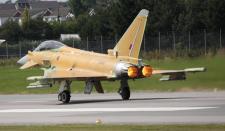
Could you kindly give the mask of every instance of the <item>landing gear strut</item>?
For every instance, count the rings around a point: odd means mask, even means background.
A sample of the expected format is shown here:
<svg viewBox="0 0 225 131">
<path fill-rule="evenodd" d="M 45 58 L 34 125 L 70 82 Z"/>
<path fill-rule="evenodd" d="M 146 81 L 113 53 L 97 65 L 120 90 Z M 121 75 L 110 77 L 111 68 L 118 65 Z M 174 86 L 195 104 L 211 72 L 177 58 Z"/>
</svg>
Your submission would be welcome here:
<svg viewBox="0 0 225 131">
<path fill-rule="evenodd" d="M 71 81 L 63 80 L 65 81 L 61 81 L 60 84 L 60 86 L 58 96 L 58 100 L 63 102 L 64 103 L 69 103 L 71 95 L 70 96 L 71 92 L 70 89 Z"/>
<path fill-rule="evenodd" d="M 130 91 L 127 79 L 124 79 L 120 81 L 120 87 L 118 92 L 121 96 L 123 100 L 129 100 L 130 96 Z"/>
</svg>

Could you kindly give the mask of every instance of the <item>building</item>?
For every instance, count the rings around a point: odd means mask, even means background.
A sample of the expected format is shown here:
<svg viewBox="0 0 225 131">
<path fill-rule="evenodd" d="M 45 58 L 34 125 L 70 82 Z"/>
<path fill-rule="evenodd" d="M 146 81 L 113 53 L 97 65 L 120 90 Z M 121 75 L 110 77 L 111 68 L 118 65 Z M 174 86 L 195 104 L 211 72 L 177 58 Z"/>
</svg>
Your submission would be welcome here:
<svg viewBox="0 0 225 131">
<path fill-rule="evenodd" d="M 80 41 L 81 39 L 79 35 L 80 34 L 61 34 L 60 36 L 60 40 L 65 41 L 63 40 L 68 40 L 73 39 L 71 40 L 76 40 Z"/>
<path fill-rule="evenodd" d="M 43 21 L 49 22 L 56 21 L 64 21 L 70 18 L 75 16 L 71 13 L 70 14 L 70 10 L 66 3 L 60 3 L 56 1 L 39 1 L 19 0 L 15 3 L 12 3 L 0 4 L 0 26 L 6 22 L 10 19 L 16 21 L 21 22 L 21 18 L 24 10 L 25 8 L 29 9 L 30 17 L 33 19 L 40 17 L 44 20 Z"/>
</svg>

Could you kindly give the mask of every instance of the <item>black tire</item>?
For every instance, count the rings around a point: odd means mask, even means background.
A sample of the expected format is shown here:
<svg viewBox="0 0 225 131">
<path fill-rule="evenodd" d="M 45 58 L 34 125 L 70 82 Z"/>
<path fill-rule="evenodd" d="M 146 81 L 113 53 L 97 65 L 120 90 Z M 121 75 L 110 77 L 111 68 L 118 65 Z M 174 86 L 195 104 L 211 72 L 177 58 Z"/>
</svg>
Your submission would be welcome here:
<svg viewBox="0 0 225 131">
<path fill-rule="evenodd" d="M 62 93 L 58 94 L 58 101 L 62 101 L 62 97 L 61 94 Z"/>
<path fill-rule="evenodd" d="M 70 99 L 71 95 L 70 97 L 70 92 L 68 91 L 64 91 L 60 94 L 61 98 L 61 101 L 64 103 L 69 103 Z"/>
<path fill-rule="evenodd" d="M 129 87 L 124 87 L 119 90 L 119 94 L 120 94 L 123 100 L 129 100 L 130 96 L 130 91 Z"/>
</svg>

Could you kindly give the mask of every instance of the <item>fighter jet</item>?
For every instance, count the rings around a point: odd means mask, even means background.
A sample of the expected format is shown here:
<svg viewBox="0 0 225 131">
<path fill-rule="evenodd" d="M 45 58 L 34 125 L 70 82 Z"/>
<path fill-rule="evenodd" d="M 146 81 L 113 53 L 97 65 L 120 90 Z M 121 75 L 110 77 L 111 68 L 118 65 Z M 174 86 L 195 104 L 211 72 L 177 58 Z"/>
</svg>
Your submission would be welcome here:
<svg viewBox="0 0 225 131">
<path fill-rule="evenodd" d="M 143 36 L 149 11 L 143 8 L 139 13 L 121 38 L 113 49 L 109 49 L 107 54 L 96 53 L 78 49 L 67 46 L 60 42 L 56 41 L 46 41 L 40 44 L 36 49 L 32 51 L 28 51 L 28 54 L 17 62 L 23 65 L 19 69 L 25 69 L 30 68 L 36 66 L 41 66 L 44 71 L 44 76 L 38 76 L 28 77 L 27 80 L 36 81 L 36 82 L 29 84 L 26 88 L 44 88 L 51 87 L 55 84 L 59 84 L 58 100 L 64 103 L 68 103 L 70 101 L 71 93 L 71 84 L 73 80 L 84 81 L 85 83 L 84 93 L 90 94 L 94 86 L 98 93 L 104 93 L 101 83 L 101 81 L 113 81 L 120 80 L 120 85 L 118 93 L 120 94 L 123 100 L 128 100 L 130 97 L 130 91 L 128 83 L 128 80 L 133 79 L 139 79 L 151 77 L 153 75 L 158 74 L 162 74 L 164 77 L 160 80 L 182 80 L 186 79 L 186 72 L 198 72 L 205 71 L 205 68 L 193 68 L 181 70 L 156 70 L 149 65 L 143 63 L 143 61 L 139 58 L 139 54 Z"/>
</svg>

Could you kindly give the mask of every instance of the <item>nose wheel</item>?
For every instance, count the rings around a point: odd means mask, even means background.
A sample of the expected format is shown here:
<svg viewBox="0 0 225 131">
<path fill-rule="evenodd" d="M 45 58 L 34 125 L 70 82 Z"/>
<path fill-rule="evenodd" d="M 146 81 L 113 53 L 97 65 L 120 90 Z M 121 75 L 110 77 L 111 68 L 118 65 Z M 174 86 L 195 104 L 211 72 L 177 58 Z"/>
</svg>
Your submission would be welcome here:
<svg viewBox="0 0 225 131">
<path fill-rule="evenodd" d="M 120 85 L 119 91 L 118 92 L 121 96 L 123 100 L 129 100 L 130 96 L 130 91 L 129 87 L 128 82 L 127 80 L 121 80 Z"/>
<path fill-rule="evenodd" d="M 61 101 L 63 102 L 61 103 L 69 103 L 71 97 L 70 93 L 71 94 L 70 88 L 71 82 L 72 81 L 67 81 L 65 80 L 60 82 L 60 86 L 58 96 L 58 100 Z"/>
<path fill-rule="evenodd" d="M 58 100 L 63 102 L 64 103 L 69 103 L 70 99 L 71 96 L 69 91 L 65 91 L 61 92 L 58 96 Z"/>
</svg>

